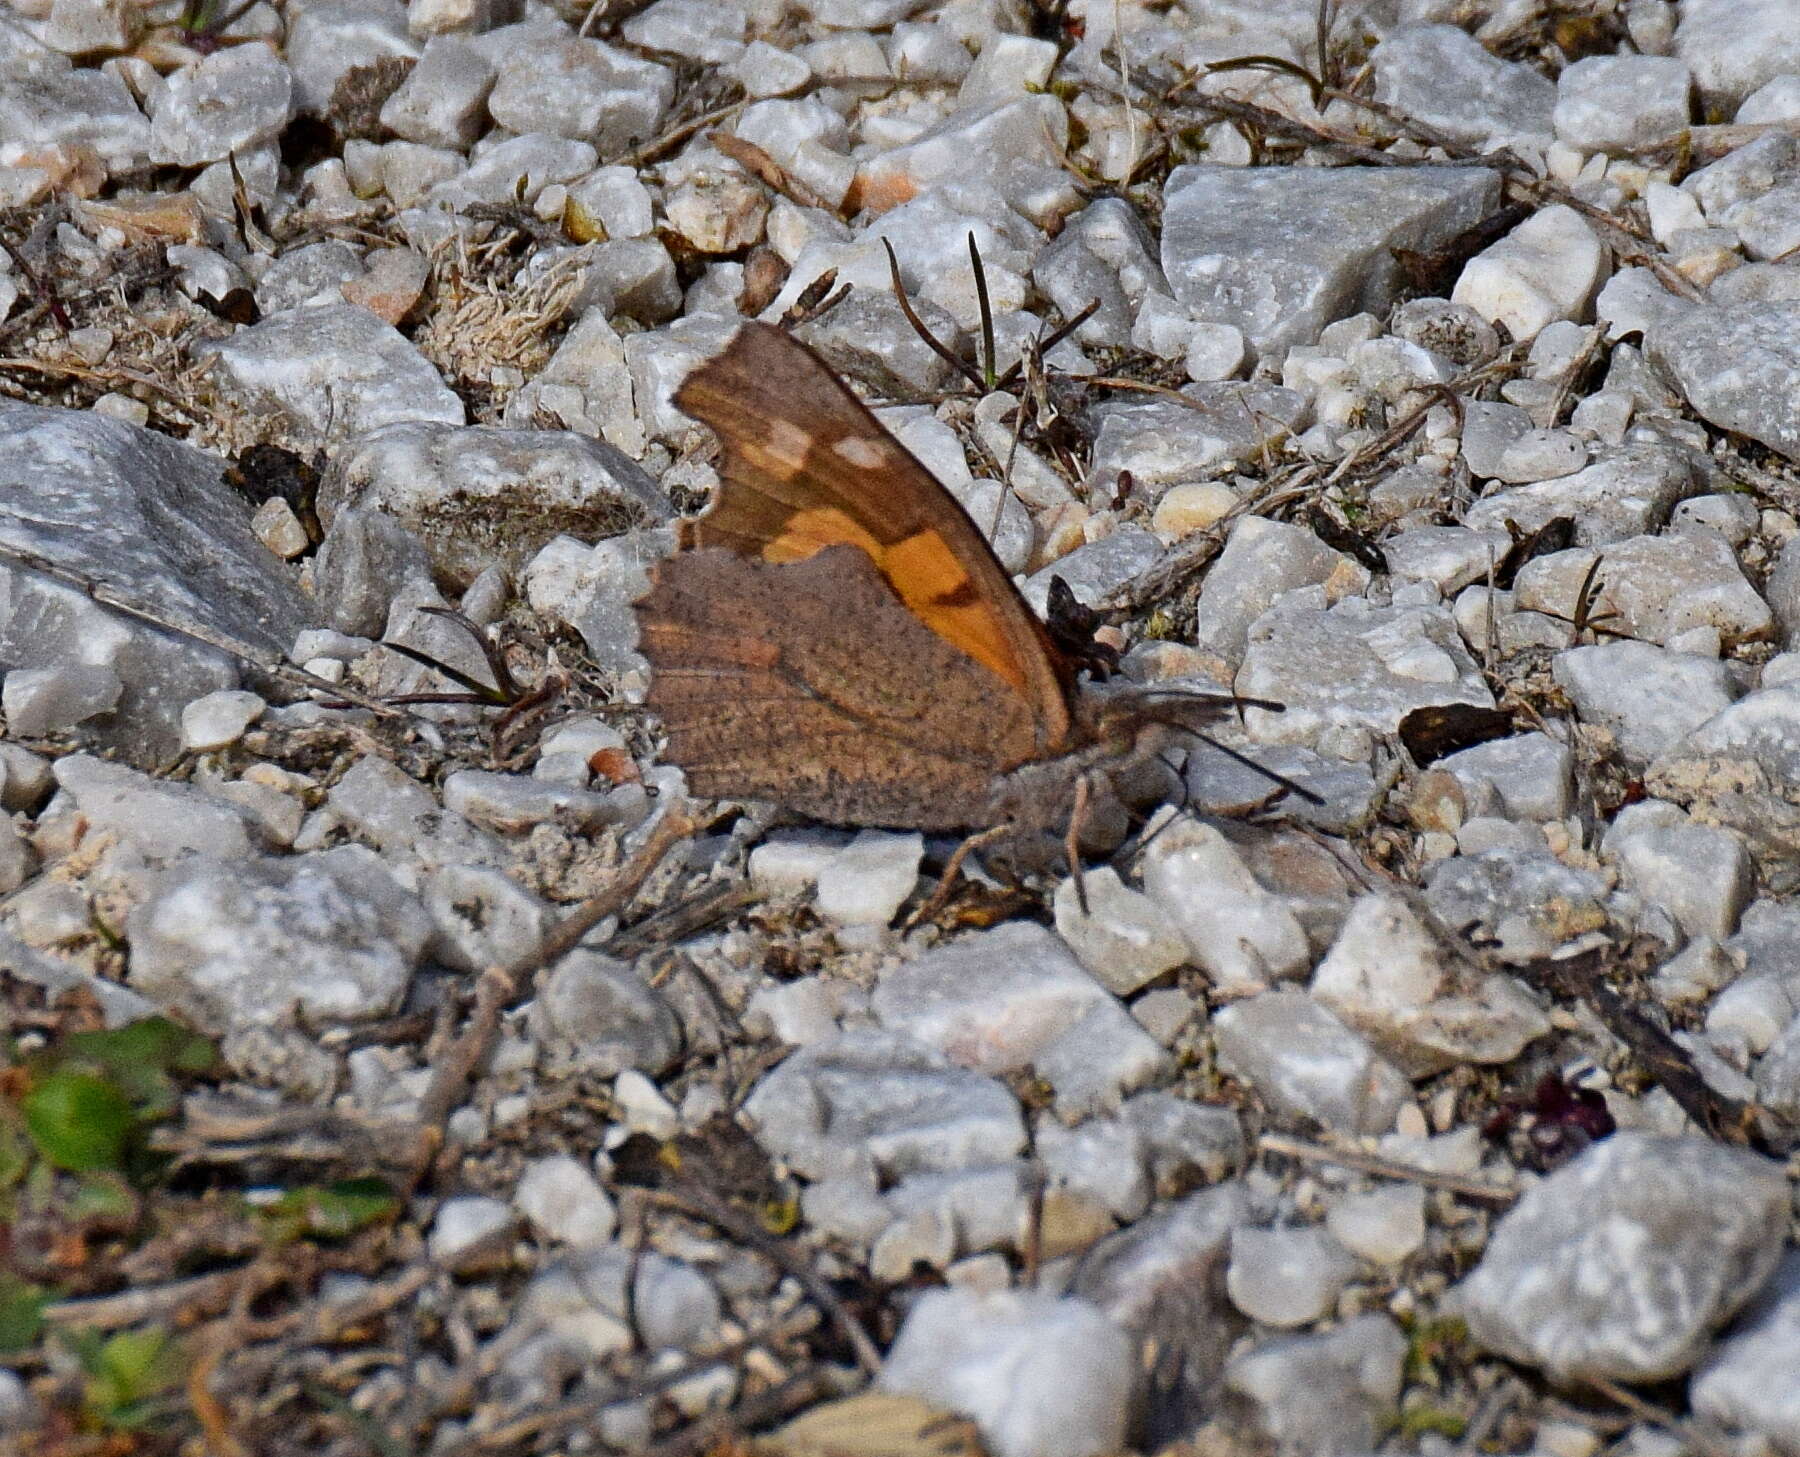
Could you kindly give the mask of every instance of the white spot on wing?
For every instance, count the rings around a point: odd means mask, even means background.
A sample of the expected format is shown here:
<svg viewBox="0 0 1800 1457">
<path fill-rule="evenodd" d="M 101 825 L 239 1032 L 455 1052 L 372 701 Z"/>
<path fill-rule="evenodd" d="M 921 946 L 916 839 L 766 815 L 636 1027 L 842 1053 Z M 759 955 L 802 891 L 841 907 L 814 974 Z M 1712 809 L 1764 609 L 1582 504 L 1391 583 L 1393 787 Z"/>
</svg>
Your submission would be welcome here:
<svg viewBox="0 0 1800 1457">
<path fill-rule="evenodd" d="M 832 451 L 851 464 L 863 469 L 873 470 L 883 466 L 887 458 L 881 443 L 864 437 L 848 436 L 837 440 L 831 447 Z"/>
<path fill-rule="evenodd" d="M 814 436 L 803 427 L 791 421 L 777 417 L 766 419 L 767 432 L 758 444 L 773 465 L 790 474 L 798 470 L 814 443 Z"/>
</svg>

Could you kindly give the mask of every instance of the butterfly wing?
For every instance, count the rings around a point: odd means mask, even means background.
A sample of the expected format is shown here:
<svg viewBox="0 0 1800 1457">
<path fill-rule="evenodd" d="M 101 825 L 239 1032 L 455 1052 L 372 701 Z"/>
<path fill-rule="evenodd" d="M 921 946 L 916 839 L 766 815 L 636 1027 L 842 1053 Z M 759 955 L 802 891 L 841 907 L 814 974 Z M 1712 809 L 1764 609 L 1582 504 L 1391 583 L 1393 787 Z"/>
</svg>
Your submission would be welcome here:
<svg viewBox="0 0 1800 1457">
<path fill-rule="evenodd" d="M 1043 757 L 1067 745 L 1071 732 L 1071 672 L 969 516 L 924 466 L 902 447 L 811 350 L 774 327 L 752 322 L 741 329 L 723 353 L 691 373 L 674 398 L 678 408 L 711 427 L 722 442 L 721 486 L 708 512 L 683 526 L 683 547 L 716 547 L 771 564 L 805 561 L 831 545 L 850 545 L 865 554 L 916 622 L 994 675 L 1024 705 L 1031 728 L 1030 744 L 1020 758 Z"/>
<path fill-rule="evenodd" d="M 654 569 L 651 590 L 639 601 L 640 645 L 653 670 L 647 702 L 668 730 L 666 757 L 685 768 L 690 790 L 702 796 L 765 799 L 828 822 L 944 830 L 993 823 L 1000 774 L 1025 755 L 1036 727 L 1026 702 L 978 663 L 922 623 L 898 600 L 867 552 L 839 543 L 796 562 L 776 564 L 714 548 L 679 553 Z"/>
</svg>

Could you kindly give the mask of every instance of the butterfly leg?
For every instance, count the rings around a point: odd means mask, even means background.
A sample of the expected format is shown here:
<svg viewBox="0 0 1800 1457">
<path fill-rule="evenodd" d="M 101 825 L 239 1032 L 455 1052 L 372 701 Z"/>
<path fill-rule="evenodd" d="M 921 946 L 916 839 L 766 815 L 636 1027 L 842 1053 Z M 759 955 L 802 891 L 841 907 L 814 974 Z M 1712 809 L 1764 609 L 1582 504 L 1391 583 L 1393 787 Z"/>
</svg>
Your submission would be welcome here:
<svg viewBox="0 0 1800 1457">
<path fill-rule="evenodd" d="M 964 863 L 973 852 L 1006 836 L 1014 828 L 1009 824 L 1003 823 L 971 834 L 958 844 L 947 863 L 938 883 L 929 897 L 904 923 L 903 930 L 908 931 L 936 916 L 948 902 Z"/>
<path fill-rule="evenodd" d="M 1083 774 L 1076 781 L 1073 804 L 1064 841 L 1065 858 L 1076 888 L 1078 903 L 1083 917 L 1090 914 L 1079 850 L 1080 835 L 1085 826 L 1091 799 L 1091 782 L 1088 774 Z"/>
</svg>

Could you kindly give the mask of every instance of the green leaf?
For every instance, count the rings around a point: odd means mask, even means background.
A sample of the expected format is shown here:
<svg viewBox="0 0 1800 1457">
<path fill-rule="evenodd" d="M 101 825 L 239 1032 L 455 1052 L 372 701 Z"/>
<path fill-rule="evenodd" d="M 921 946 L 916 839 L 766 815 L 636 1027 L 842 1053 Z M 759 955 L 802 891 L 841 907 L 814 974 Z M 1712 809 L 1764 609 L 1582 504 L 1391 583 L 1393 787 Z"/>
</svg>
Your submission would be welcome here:
<svg viewBox="0 0 1800 1457">
<path fill-rule="evenodd" d="M 53 1291 L 0 1272 L 0 1352 L 23 1350 L 35 1344 L 43 1328 L 43 1311 L 53 1298 Z"/>
<path fill-rule="evenodd" d="M 120 1331 L 99 1344 L 85 1343 L 79 1353 L 88 1376 L 85 1394 L 88 1405 L 113 1425 L 135 1425 L 143 1413 L 132 1410 L 182 1382 L 186 1357 L 177 1339 L 166 1329 L 154 1327 Z"/>
<path fill-rule="evenodd" d="M 102 1078 L 70 1069 L 58 1069 L 45 1076 L 22 1100 L 21 1107 L 28 1130 L 43 1155 L 60 1168 L 75 1172 L 119 1168 L 140 1125 L 130 1103 L 116 1087 Z"/>
<path fill-rule="evenodd" d="M 104 1074 L 148 1119 L 166 1116 L 174 1111 L 178 1094 L 174 1076 L 204 1074 L 217 1062 L 213 1043 L 165 1018 L 152 1016 L 115 1029 L 75 1034 L 67 1038 L 57 1051 L 60 1064 L 86 1063 Z"/>
<path fill-rule="evenodd" d="M 258 1212 L 272 1224 L 275 1237 L 282 1239 L 312 1238 L 340 1239 L 391 1215 L 398 1207 L 399 1201 L 386 1181 L 371 1177 L 336 1182 L 327 1186 L 308 1185 L 293 1189 Z"/>
</svg>

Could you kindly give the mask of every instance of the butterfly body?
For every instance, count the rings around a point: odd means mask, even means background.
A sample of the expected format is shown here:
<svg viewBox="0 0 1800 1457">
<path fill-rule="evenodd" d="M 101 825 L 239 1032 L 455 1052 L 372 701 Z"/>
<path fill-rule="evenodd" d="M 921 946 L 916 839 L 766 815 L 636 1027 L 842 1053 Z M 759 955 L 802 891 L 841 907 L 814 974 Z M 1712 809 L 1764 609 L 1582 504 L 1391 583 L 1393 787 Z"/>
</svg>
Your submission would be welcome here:
<svg viewBox="0 0 1800 1457">
<path fill-rule="evenodd" d="M 1077 686 L 1072 661 L 1054 644 L 966 513 L 810 350 L 774 328 L 753 323 L 740 330 L 723 355 L 695 370 L 675 397 L 680 408 L 713 428 L 722 442 L 721 487 L 706 513 L 681 525 L 679 552 L 653 570 L 651 590 L 637 603 L 642 649 L 653 670 L 647 703 L 668 729 L 665 757 L 685 770 L 691 792 L 707 797 L 767 800 L 825 822 L 942 831 L 1010 826 L 1052 828 L 1066 821 L 1083 778 L 1138 762 L 1167 745 L 1179 731 L 1149 688 Z M 1187 718 L 1217 717 L 1231 700 L 1190 704 Z"/>
</svg>

